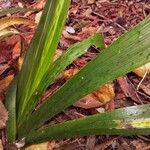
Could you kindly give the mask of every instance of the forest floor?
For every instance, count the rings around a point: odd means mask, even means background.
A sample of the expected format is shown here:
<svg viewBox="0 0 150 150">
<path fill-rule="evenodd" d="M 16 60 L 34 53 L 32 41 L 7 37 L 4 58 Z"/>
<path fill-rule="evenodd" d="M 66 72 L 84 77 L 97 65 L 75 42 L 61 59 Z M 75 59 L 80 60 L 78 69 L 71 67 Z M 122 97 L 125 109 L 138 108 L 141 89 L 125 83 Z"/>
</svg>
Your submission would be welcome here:
<svg viewBox="0 0 150 150">
<path fill-rule="evenodd" d="M 57 51 L 56 57 L 59 57 L 70 45 L 83 40 L 97 32 L 103 33 L 106 47 L 109 45 L 121 35 L 140 22 L 150 14 L 150 0 L 72 0 L 69 13 L 61 39 Z M 130 73 L 117 79 L 110 83 L 106 90 L 112 89 L 110 93 L 101 93 L 109 99 L 100 100 L 98 90 L 94 93 L 97 97 L 92 98 L 92 94 L 79 101 L 51 120 L 52 123 L 57 123 L 93 114 L 104 111 L 112 111 L 115 109 L 130 106 L 150 103 L 150 76 L 144 72 L 142 75 L 136 71 Z M 134 136 L 130 137 L 112 136 L 89 136 L 89 137 L 61 140 L 63 141 L 52 141 L 48 142 L 48 149 L 51 150 L 102 150 L 150 150 L 150 136 Z M 0 115 L 5 112 L 2 103 L 5 103 L 5 93 L 9 84 L 17 73 L 19 69 L 18 60 L 21 54 L 21 40 L 18 35 L 14 35 L 0 40 Z M 84 55 L 76 60 L 66 68 L 59 80 L 49 87 L 43 97 L 43 99 L 48 96 L 49 96 L 64 83 L 64 81 L 74 75 L 78 70 L 84 66 L 99 53 L 98 49 L 91 47 Z M 13 7 L 35 8 L 39 9 L 39 12 L 16 13 L 12 16 L 18 16 L 27 17 L 38 22 L 40 13 L 45 5 L 45 0 L 8 0 L 4 1 L 0 0 L 0 7 L 1 9 Z M 32 38 L 37 26 L 16 25 L 12 26 L 19 31 L 25 39 L 27 48 Z M 2 129 L 0 133 L 0 150 L 1 148 L 1 143 L 5 143 L 4 129 Z"/>
</svg>

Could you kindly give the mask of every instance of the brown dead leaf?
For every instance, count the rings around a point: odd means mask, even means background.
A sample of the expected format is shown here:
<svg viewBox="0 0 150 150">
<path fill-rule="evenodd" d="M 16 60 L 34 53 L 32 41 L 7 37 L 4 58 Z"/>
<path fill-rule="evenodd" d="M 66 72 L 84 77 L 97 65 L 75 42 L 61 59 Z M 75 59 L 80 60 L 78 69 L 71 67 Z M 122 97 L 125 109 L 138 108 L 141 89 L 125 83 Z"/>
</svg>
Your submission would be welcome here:
<svg viewBox="0 0 150 150">
<path fill-rule="evenodd" d="M 41 11 L 37 13 L 35 17 L 35 23 L 37 23 L 37 25 L 40 21 L 42 15 L 42 11 Z"/>
<path fill-rule="evenodd" d="M 97 97 L 97 101 L 98 100 L 104 104 L 107 104 L 105 103 L 112 101 L 110 100 L 114 99 L 115 95 L 114 89 L 112 84 L 105 84 L 105 85 L 101 87 L 94 92 L 92 93 L 96 96 L 94 97 Z"/>
<path fill-rule="evenodd" d="M 4 128 L 6 124 L 6 122 L 8 118 L 8 114 L 2 102 L 0 100 L 0 129 Z"/>
<path fill-rule="evenodd" d="M 93 150 L 95 146 L 96 142 L 96 136 L 89 136 L 88 138 L 87 136 L 86 149 L 89 150 Z"/>
<path fill-rule="evenodd" d="M 88 0 L 88 4 L 92 4 L 95 3 L 95 0 Z"/>
<path fill-rule="evenodd" d="M 20 53 L 21 45 L 20 46 L 21 39 L 19 35 L 14 35 L 10 37 L 8 37 L 0 41 L 0 63 L 10 64 L 8 65 L 13 66 L 14 60 L 19 57 Z"/>
<path fill-rule="evenodd" d="M 9 65 L 7 64 L 0 64 L 0 75 L 4 73 L 9 67 Z"/>
<path fill-rule="evenodd" d="M 124 93 L 124 94 L 126 97 L 130 97 L 133 101 L 140 103 L 140 99 L 135 88 L 134 87 L 134 86 L 127 81 L 127 77 L 125 76 L 121 77 L 120 76 L 117 80 L 121 88 Z"/>
<path fill-rule="evenodd" d="M 0 22 L 0 30 L 2 30 L 9 27 L 13 25 L 23 24 L 28 25 L 35 26 L 35 22 L 34 21 L 27 18 L 15 17 L 4 17 L 6 18 L 2 18 Z"/>
<path fill-rule="evenodd" d="M 145 93 L 150 96 L 150 84 L 147 85 L 141 84 L 140 87 L 144 92 Z"/>
<path fill-rule="evenodd" d="M 54 56 L 53 61 L 56 61 L 63 53 L 63 51 L 59 49 L 57 49 Z"/>
<path fill-rule="evenodd" d="M 114 89 L 112 84 L 107 84 L 103 86 L 97 89 L 97 90 L 90 94 L 84 97 L 78 101 L 73 105 L 76 107 L 80 107 L 86 109 L 94 108 L 99 107 L 109 102 L 113 99 L 114 99 L 115 95 Z M 79 72 L 79 69 L 75 68 L 76 69 L 71 69 L 64 71 L 63 76 L 65 79 L 69 79 L 77 73 Z"/>
<path fill-rule="evenodd" d="M 38 9 L 43 9 L 45 5 L 46 1 L 47 0 L 37 0 L 32 6 L 31 4 L 31 8 Z"/>
<path fill-rule="evenodd" d="M 81 40 L 83 40 L 87 38 L 97 32 L 98 28 L 99 27 L 84 27 L 83 29 L 82 27 L 82 32 L 79 33 L 79 38 L 80 36 Z"/>
<path fill-rule="evenodd" d="M 3 147 L 1 139 L 0 142 L 0 150 L 3 150 Z"/>
<path fill-rule="evenodd" d="M 138 68 L 133 71 L 137 76 L 138 74 L 138 76 L 143 78 L 144 77 L 146 73 L 150 73 L 150 63 L 147 63 L 147 64 Z"/>
<path fill-rule="evenodd" d="M 75 103 L 74 106 L 84 108 L 84 109 L 97 108 L 104 105 L 112 100 L 115 96 L 114 88 L 113 88 L 112 84 L 107 84 L 103 86 L 99 88 L 99 89 L 92 93 L 86 96 Z"/>
<path fill-rule="evenodd" d="M 75 103 L 74 102 L 73 106 L 82 108 L 87 109 L 93 108 L 97 108 L 103 105 L 104 104 L 97 100 L 97 98 L 92 94 L 90 94 L 86 96 Z"/>
<path fill-rule="evenodd" d="M 79 72 L 79 69 L 75 68 L 76 69 L 71 69 L 64 71 L 63 76 L 65 79 L 69 79 L 77 73 Z"/>
<path fill-rule="evenodd" d="M 7 88 L 13 79 L 14 77 L 14 75 L 10 75 L 4 78 L 5 79 L 0 80 L 0 91 L 6 91 L 7 89 Z"/>
<path fill-rule="evenodd" d="M 36 144 L 32 145 L 24 149 L 27 150 L 48 150 L 48 142 L 44 142 L 46 143 Z"/>
</svg>

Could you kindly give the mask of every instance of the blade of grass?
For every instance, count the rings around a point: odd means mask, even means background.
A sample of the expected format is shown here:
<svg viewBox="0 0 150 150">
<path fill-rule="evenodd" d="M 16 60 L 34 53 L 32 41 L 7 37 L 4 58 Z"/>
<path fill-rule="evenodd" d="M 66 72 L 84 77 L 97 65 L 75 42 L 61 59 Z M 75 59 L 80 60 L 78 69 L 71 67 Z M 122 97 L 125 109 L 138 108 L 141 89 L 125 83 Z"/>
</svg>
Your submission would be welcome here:
<svg viewBox="0 0 150 150">
<path fill-rule="evenodd" d="M 35 11 L 38 11 L 36 9 L 28 8 L 21 8 L 17 7 L 19 8 L 12 8 L 4 9 L 0 10 L 0 17 L 2 17 L 8 14 L 11 14 L 21 12 Z"/>
<path fill-rule="evenodd" d="M 70 138 L 74 137 L 90 135 L 122 135 L 126 136 L 131 135 L 149 135 L 150 133 L 150 108 L 149 110 L 150 104 L 146 104 L 148 105 L 136 106 L 135 106 L 119 109 L 112 112 L 109 112 L 81 118 L 76 120 L 69 121 L 55 125 L 49 126 L 50 127 L 40 129 L 32 132 L 27 135 L 26 140 L 25 140 L 27 144 L 36 143 L 42 142 L 50 140 L 58 140 L 66 138 Z"/>
<path fill-rule="evenodd" d="M 94 35 L 83 41 L 79 43 L 77 43 L 72 46 L 59 58 L 50 66 L 48 70 L 43 77 L 40 82 L 37 88 L 33 94 L 28 102 L 28 103 L 25 109 L 25 112 L 23 112 L 22 123 L 34 109 L 37 102 L 38 102 L 39 98 L 46 89 L 57 77 L 67 66 L 77 58 L 83 54 L 84 54 L 87 49 L 91 46 L 94 45 L 99 48 L 104 49 L 105 47 L 104 40 L 102 35 L 97 33 L 97 34 Z M 37 93 L 39 94 L 36 94 Z"/>
<path fill-rule="evenodd" d="M 40 108 L 36 110 L 26 122 L 22 125 L 20 135 L 24 136 L 23 135 L 31 130 L 38 128 L 41 125 L 47 120 L 63 110 L 84 96 L 93 91 L 100 86 L 104 85 L 105 83 L 109 82 L 122 75 L 127 73 L 140 66 L 141 66 L 150 61 L 150 41 L 149 43 L 150 37 L 150 18 L 145 20 L 138 25 L 127 33 L 125 34 L 117 40 L 110 46 L 106 49 L 93 60 L 77 74 L 72 78 L 46 101 Z"/>
<path fill-rule="evenodd" d="M 9 113 L 9 115 L 6 128 L 7 138 L 7 139 L 9 143 L 13 143 L 16 139 L 16 100 L 17 84 L 17 77 L 16 77 L 11 84 L 7 92 L 6 97 L 6 105 L 5 103 L 6 108 Z"/>
<path fill-rule="evenodd" d="M 40 80 L 48 69 L 53 59 L 53 56 L 57 47 L 65 21 L 67 14 L 70 1 L 68 0 L 48 0 L 47 2 L 44 10 L 37 30 L 34 36 L 26 55 L 21 71 L 19 77 L 18 89 L 17 96 L 17 100 L 19 103 L 18 119 L 18 123 L 20 123 L 22 119 L 23 113 L 25 110 L 27 104 L 32 94 L 35 90 L 39 84 Z"/>
</svg>

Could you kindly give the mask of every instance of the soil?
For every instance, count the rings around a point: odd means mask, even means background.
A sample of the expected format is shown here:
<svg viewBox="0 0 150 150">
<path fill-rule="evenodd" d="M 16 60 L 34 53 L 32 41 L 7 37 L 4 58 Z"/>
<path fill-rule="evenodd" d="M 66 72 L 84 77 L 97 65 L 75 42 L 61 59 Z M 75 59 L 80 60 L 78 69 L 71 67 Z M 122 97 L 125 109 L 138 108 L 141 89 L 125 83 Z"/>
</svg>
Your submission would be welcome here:
<svg viewBox="0 0 150 150">
<path fill-rule="evenodd" d="M 62 53 L 72 44 L 87 38 L 94 33 L 98 32 L 103 33 L 106 47 L 109 45 L 121 35 L 137 24 L 145 18 L 150 14 L 150 0 L 72 0 L 68 16 L 62 36 L 58 48 L 57 56 L 58 56 Z M 112 136 L 89 136 L 89 137 L 61 140 L 63 141 L 49 141 L 49 150 L 52 146 L 56 150 L 114 150 L 150 150 L 150 136 L 134 136 L 130 137 Z M 149 86 L 150 84 L 150 76 L 145 76 L 143 81 L 142 81 L 139 89 L 136 88 L 142 79 L 133 72 L 113 81 L 113 85 L 115 92 L 115 98 L 109 102 L 101 106 L 105 111 L 111 111 L 117 108 L 119 108 L 141 104 L 146 104 L 150 102 Z M 11 36 L 0 41 L 0 81 L 7 77 L 11 75 L 16 75 L 19 69 L 18 63 L 18 59 L 21 55 L 20 48 L 20 38 L 17 36 Z M 51 120 L 50 120 L 45 124 L 52 123 L 58 123 L 77 118 L 97 113 L 97 108 L 88 106 L 88 110 L 81 102 L 78 106 L 74 105 L 70 107 L 60 114 Z M 0 1 L 0 8 L 20 7 L 35 8 L 42 10 L 45 4 L 45 0 L 36 0 L 38 1 L 30 0 L 8 0 L 6 1 Z M 69 73 L 69 77 L 73 75 L 75 71 L 83 67 L 84 66 L 99 53 L 100 50 L 95 48 L 96 47 L 91 47 L 84 55 L 76 60 L 70 65 L 65 69 L 70 71 Z M 23 25 L 17 25 L 13 27 L 20 31 L 26 42 L 26 47 L 28 47 L 34 33 L 36 27 L 30 27 Z M 49 86 L 47 90 L 42 97 L 41 102 L 42 103 L 46 97 L 50 96 L 55 91 L 62 85 L 63 85 L 68 78 L 63 74 L 55 83 Z M 27 13 L 18 13 L 12 16 L 22 16 L 34 19 L 38 12 L 29 12 Z M 5 93 L 6 89 L 4 87 L 0 87 L 0 100 L 5 104 Z M 3 143 L 5 143 L 4 128 L 0 134 Z"/>
</svg>

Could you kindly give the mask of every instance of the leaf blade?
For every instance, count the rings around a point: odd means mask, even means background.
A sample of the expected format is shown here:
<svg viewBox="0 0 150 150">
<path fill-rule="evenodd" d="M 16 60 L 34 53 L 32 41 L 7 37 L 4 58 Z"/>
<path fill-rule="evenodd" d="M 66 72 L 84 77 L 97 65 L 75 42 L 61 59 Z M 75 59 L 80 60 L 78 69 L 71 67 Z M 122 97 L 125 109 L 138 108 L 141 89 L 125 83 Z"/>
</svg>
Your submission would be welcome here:
<svg viewBox="0 0 150 150">
<path fill-rule="evenodd" d="M 104 49 L 105 45 L 104 44 L 103 38 L 101 34 L 96 34 L 79 43 L 77 43 L 72 46 L 50 66 L 48 70 L 44 75 L 39 84 L 37 88 L 31 97 L 31 99 L 29 100 L 25 110 L 24 117 L 26 117 L 27 119 L 29 112 L 31 115 L 31 113 L 35 107 L 36 103 L 38 102 L 39 98 L 49 85 L 52 84 L 52 83 L 63 70 L 77 58 L 83 54 L 84 54 L 86 49 L 87 49 L 91 46 L 94 45 L 99 48 Z M 38 95 L 35 94 L 38 93 Z M 23 121 L 23 118 L 22 119 Z"/>
<path fill-rule="evenodd" d="M 37 31 L 34 36 L 26 55 L 19 77 L 18 91 L 18 95 L 17 99 L 19 103 L 19 110 L 18 123 L 21 122 L 22 118 L 23 111 L 24 111 L 28 101 L 33 92 L 36 88 L 39 83 L 41 77 L 42 77 L 52 61 L 53 56 L 57 46 L 65 21 L 69 5 L 69 1 L 63 0 L 62 1 L 56 0 L 49 0 L 51 1 L 47 1 L 47 3 L 42 15 Z M 21 88 L 24 87 L 24 89 Z"/>
<path fill-rule="evenodd" d="M 17 130 L 16 123 L 16 101 L 17 85 L 17 76 L 12 82 L 7 92 L 6 97 L 6 104 L 5 104 L 7 109 L 9 113 L 9 115 L 6 128 L 7 138 L 7 139 L 9 143 L 13 143 L 16 139 Z"/>
<path fill-rule="evenodd" d="M 112 112 L 109 112 L 86 117 L 82 117 L 82 118 L 54 125 L 50 126 L 46 128 L 40 129 L 36 131 L 32 131 L 28 136 L 27 134 L 26 141 L 28 143 L 33 143 L 37 142 L 37 143 L 46 141 L 51 140 L 57 140 L 67 138 L 68 138 L 91 135 L 107 135 L 105 134 L 112 135 L 122 135 L 126 136 L 133 135 L 149 135 L 150 133 L 150 120 L 149 116 L 150 112 L 149 108 L 150 106 L 148 103 L 147 105 L 139 106 L 135 106 L 124 108 L 119 109 Z M 139 124 L 143 125 L 143 127 L 140 126 L 138 127 L 133 124 L 134 121 L 135 123 L 137 119 Z M 147 120 L 148 125 L 143 124 L 143 119 Z"/>
<path fill-rule="evenodd" d="M 55 93 L 38 109 L 33 113 L 31 117 L 27 120 L 27 124 L 24 124 L 25 129 L 29 130 L 30 129 L 34 129 L 38 127 L 44 123 L 47 119 L 52 117 L 66 108 L 82 97 L 91 92 L 95 90 L 99 86 L 111 81 L 116 78 L 122 75 L 131 71 L 135 68 L 144 64 L 150 61 L 150 42 L 149 44 L 150 30 L 149 28 L 150 24 L 150 19 L 146 19 L 146 20 L 142 22 L 129 32 L 125 34 L 104 51 L 100 54 L 84 68 L 70 80 Z M 72 91 L 79 91 L 73 93 Z"/>
</svg>

